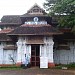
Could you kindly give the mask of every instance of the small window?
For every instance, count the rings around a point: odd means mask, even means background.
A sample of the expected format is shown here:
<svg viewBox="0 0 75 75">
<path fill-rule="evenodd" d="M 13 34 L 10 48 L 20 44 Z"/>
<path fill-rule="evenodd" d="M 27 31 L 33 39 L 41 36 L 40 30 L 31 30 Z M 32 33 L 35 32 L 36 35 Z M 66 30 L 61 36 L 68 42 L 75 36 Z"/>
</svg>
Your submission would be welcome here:
<svg viewBox="0 0 75 75">
<path fill-rule="evenodd" d="M 33 9 L 33 12 L 39 12 L 39 9 Z"/>
</svg>

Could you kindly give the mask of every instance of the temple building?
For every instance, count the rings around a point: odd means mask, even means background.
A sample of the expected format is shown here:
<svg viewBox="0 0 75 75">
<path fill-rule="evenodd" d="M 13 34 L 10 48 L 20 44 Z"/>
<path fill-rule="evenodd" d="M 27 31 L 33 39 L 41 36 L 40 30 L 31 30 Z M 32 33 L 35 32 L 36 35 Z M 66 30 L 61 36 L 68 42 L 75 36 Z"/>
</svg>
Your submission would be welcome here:
<svg viewBox="0 0 75 75">
<path fill-rule="evenodd" d="M 39 5 L 35 4 L 24 14 L 22 15 L 6 15 L 2 17 L 0 24 L 0 29 L 1 27 L 0 34 L 0 64 L 1 66 L 6 65 L 11 65 L 16 64 L 17 66 L 21 66 L 23 64 L 27 66 L 28 64 L 32 67 L 39 66 L 37 67 L 43 68 L 54 67 L 56 63 L 57 64 L 65 64 L 74 63 L 75 61 L 75 36 L 72 32 L 71 34 L 71 29 L 65 28 L 67 29 L 58 29 L 57 26 L 57 22 L 55 22 L 54 17 L 52 17 L 48 16 L 44 9 L 42 9 Z"/>
</svg>

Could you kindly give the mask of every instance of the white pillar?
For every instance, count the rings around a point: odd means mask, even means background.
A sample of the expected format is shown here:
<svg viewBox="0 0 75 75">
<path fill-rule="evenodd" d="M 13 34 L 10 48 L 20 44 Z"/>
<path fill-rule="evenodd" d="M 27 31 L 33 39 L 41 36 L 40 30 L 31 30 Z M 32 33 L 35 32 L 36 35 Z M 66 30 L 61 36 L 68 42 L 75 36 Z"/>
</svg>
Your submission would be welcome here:
<svg viewBox="0 0 75 75">
<path fill-rule="evenodd" d="M 25 59 L 26 49 L 26 36 L 24 40 L 23 38 L 25 37 L 19 37 L 17 44 L 17 65 L 21 65 L 23 63 Z"/>
<path fill-rule="evenodd" d="M 25 42 L 22 43 L 21 54 L 21 61 L 23 65 L 25 62 L 25 58 L 26 50 L 26 46 Z"/>
<path fill-rule="evenodd" d="M 41 54 L 42 50 L 42 46 L 40 44 L 40 58 L 42 54 L 42 52 Z"/>
<path fill-rule="evenodd" d="M 29 45 L 29 51 L 30 61 L 31 63 L 31 45 Z"/>
<path fill-rule="evenodd" d="M 44 37 L 44 42 L 45 44 L 44 45 L 40 45 L 40 68 L 48 68 L 48 58 L 46 52 L 46 37 Z"/>
<path fill-rule="evenodd" d="M 48 56 L 49 61 L 47 62 L 51 63 L 54 63 L 53 58 L 53 46 L 54 42 L 51 42 L 49 45 L 49 58 Z"/>
<path fill-rule="evenodd" d="M 49 46 L 49 50 L 48 63 L 48 67 L 54 67 L 56 65 L 54 65 L 53 52 L 53 44 L 54 46 L 53 38 L 51 37 L 49 37 L 49 43 L 48 41 Z"/>
<path fill-rule="evenodd" d="M 44 47 L 44 53 L 45 57 L 49 58 L 48 59 L 48 67 L 53 67 L 54 66 L 53 53 L 53 44 L 54 46 L 53 37 L 51 36 L 49 37 L 44 37 L 44 44 L 45 42 Z M 47 51 L 48 51 L 48 52 L 47 53 Z"/>
<path fill-rule="evenodd" d="M 22 58 L 21 54 L 22 50 L 21 52 L 22 48 L 22 42 L 19 42 L 18 40 L 17 44 L 17 48 L 18 46 L 17 51 L 17 64 L 21 64 Z"/>
<path fill-rule="evenodd" d="M 46 51 L 46 47 L 47 45 L 45 43 L 44 48 L 44 57 L 47 57 Z"/>
</svg>

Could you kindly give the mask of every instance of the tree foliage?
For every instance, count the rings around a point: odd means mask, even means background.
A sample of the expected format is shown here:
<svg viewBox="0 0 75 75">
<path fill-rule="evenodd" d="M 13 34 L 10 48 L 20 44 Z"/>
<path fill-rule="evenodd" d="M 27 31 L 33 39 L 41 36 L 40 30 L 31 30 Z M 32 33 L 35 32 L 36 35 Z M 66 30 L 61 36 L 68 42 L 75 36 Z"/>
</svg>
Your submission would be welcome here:
<svg viewBox="0 0 75 75">
<path fill-rule="evenodd" d="M 75 15 L 64 15 L 60 17 L 59 16 L 58 24 L 59 22 L 58 27 L 63 28 L 73 28 L 75 25 Z"/>
<path fill-rule="evenodd" d="M 66 14 L 75 14 L 75 0 L 46 0 L 46 3 L 44 3 L 45 8 L 46 7 L 46 9 L 48 9 L 48 10 L 54 10 L 52 12 L 54 12 L 54 13 L 59 13 L 59 14 L 66 13 Z M 51 7 L 51 4 L 55 4 Z M 51 9 L 52 8 L 52 9 Z"/>
<path fill-rule="evenodd" d="M 44 5 L 49 12 L 49 14 L 51 14 L 55 15 L 55 14 L 59 15 L 63 15 L 64 16 L 60 16 L 58 21 L 59 23 L 59 25 L 57 26 L 62 27 L 67 27 L 74 28 L 75 24 L 75 0 L 46 0 L 46 3 L 45 1 Z M 50 7 L 51 4 L 52 4 L 54 5 Z M 52 3 L 52 1 L 53 1 L 53 2 Z"/>
<path fill-rule="evenodd" d="M 54 11 L 52 11 L 57 13 L 64 14 L 62 13 L 71 14 L 75 14 L 75 0 L 59 0 L 61 1 L 56 1 L 58 2 L 54 5 L 53 9 L 54 7 Z"/>
<path fill-rule="evenodd" d="M 49 10 L 47 11 L 51 10 L 52 6 L 52 4 L 55 4 L 57 0 L 46 0 L 46 3 L 44 3 L 44 7 L 47 9 L 45 10 Z"/>
</svg>

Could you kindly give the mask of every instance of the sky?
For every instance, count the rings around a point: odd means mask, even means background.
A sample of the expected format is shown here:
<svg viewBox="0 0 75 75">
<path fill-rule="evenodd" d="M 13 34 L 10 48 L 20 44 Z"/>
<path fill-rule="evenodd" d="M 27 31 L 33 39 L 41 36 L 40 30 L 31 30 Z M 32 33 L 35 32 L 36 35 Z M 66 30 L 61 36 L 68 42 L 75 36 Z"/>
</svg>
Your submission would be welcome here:
<svg viewBox="0 0 75 75">
<path fill-rule="evenodd" d="M 3 15 L 21 15 L 26 13 L 28 9 L 30 9 L 36 2 L 41 8 L 45 8 L 43 6 L 43 3 L 46 1 L 44 0 L 0 0 L 0 19 L 1 19 Z"/>
</svg>

